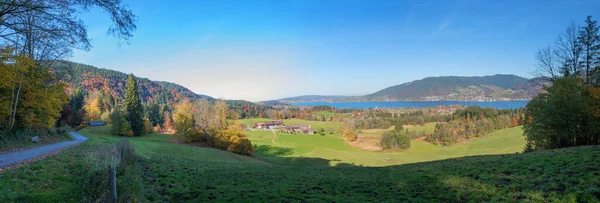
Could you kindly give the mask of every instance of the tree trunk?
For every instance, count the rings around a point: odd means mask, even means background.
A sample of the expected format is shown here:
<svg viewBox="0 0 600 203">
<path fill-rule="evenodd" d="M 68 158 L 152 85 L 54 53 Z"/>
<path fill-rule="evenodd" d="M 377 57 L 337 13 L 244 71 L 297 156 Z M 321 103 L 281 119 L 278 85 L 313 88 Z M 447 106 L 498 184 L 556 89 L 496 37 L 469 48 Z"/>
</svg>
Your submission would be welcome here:
<svg viewBox="0 0 600 203">
<path fill-rule="evenodd" d="M 12 111 L 11 123 L 10 124 L 9 130 L 11 130 L 14 126 L 14 124 L 16 119 L 17 105 L 18 107 L 19 97 L 20 91 L 22 87 L 22 80 L 23 74 L 21 71 L 19 85 L 16 95 L 15 100 L 14 107 Z"/>
</svg>

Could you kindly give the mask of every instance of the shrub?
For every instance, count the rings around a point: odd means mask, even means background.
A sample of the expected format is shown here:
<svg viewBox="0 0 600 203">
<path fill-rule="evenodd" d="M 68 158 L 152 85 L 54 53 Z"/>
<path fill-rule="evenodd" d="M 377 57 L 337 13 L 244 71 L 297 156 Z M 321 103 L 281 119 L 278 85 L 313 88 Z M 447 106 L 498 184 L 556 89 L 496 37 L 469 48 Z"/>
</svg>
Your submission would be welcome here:
<svg viewBox="0 0 600 203">
<path fill-rule="evenodd" d="M 155 126 L 154 125 L 153 132 L 161 132 L 162 130 L 161 126 L 158 124 Z"/>
<path fill-rule="evenodd" d="M 234 153 L 245 155 L 250 155 L 255 152 L 250 141 L 246 136 L 242 129 L 241 124 L 234 124 L 228 126 L 224 129 L 210 129 L 208 133 L 211 135 L 208 141 L 210 145 L 216 148 L 227 150 Z"/>
<path fill-rule="evenodd" d="M 107 123 L 107 124 L 111 124 L 112 123 L 111 120 L 111 115 L 108 111 L 103 113 L 102 113 L 100 117 L 100 120 Z"/>
<path fill-rule="evenodd" d="M 76 128 L 77 132 L 78 131 L 84 128 L 89 127 L 89 124 L 85 123 L 83 123 L 79 124 Z"/>
<path fill-rule="evenodd" d="M 186 133 L 182 133 L 183 135 L 184 141 L 189 143 L 194 142 L 207 141 L 205 140 L 206 136 L 206 132 L 204 130 L 200 129 L 188 128 Z"/>
<path fill-rule="evenodd" d="M 352 129 L 348 127 L 343 127 L 341 131 L 342 134 L 344 139 L 349 141 L 351 142 L 356 140 L 357 138 L 357 136 Z"/>
<path fill-rule="evenodd" d="M 403 127 L 403 126 L 402 122 L 397 122 L 399 123 L 396 123 L 394 128 L 396 132 L 397 131 L 400 132 L 404 130 Z"/>
<path fill-rule="evenodd" d="M 410 148 L 411 144 L 410 141 L 411 141 L 409 136 L 398 131 L 393 130 L 395 131 L 385 132 L 384 132 L 381 137 L 380 146 L 384 149 L 394 149 L 398 148 L 402 149 L 406 149 Z"/>
<path fill-rule="evenodd" d="M 150 121 L 148 120 L 150 119 L 145 118 L 144 121 L 144 129 L 145 133 L 152 133 L 153 131 L 153 127 Z"/>
</svg>

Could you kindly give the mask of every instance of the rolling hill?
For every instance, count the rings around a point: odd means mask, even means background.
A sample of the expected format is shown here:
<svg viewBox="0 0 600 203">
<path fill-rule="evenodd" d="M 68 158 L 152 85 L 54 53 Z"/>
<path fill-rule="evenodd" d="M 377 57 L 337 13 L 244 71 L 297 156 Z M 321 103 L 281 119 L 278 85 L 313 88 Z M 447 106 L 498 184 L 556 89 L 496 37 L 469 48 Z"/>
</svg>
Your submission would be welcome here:
<svg viewBox="0 0 600 203">
<path fill-rule="evenodd" d="M 368 95 L 360 96 L 331 96 L 309 95 L 279 99 L 280 102 L 305 102 L 324 101 L 328 102 L 351 101 L 435 101 L 439 100 L 458 101 L 477 101 L 500 100 L 529 100 L 542 91 L 544 81 L 536 78 L 528 79 L 514 75 L 496 74 L 498 75 L 469 77 L 461 76 L 452 76 L 430 77 L 389 87 Z"/>
<path fill-rule="evenodd" d="M 499 75 L 476 77 L 444 76 L 445 77 L 430 77 L 390 87 L 384 89 L 366 96 L 367 100 L 374 101 L 391 101 L 414 100 L 466 100 L 470 101 L 489 100 L 528 100 L 535 96 L 541 89 L 541 85 L 537 79 L 532 80 L 513 75 Z"/>
</svg>

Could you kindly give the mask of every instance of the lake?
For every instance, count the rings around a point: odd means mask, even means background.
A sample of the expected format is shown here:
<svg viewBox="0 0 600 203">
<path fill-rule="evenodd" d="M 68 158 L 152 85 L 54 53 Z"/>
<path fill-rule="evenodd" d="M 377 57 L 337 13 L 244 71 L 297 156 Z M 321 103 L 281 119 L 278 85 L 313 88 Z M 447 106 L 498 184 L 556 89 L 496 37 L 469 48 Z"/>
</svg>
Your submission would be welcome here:
<svg viewBox="0 0 600 203">
<path fill-rule="evenodd" d="M 398 102 L 288 102 L 294 106 L 305 106 L 309 107 L 314 106 L 330 106 L 334 107 L 338 109 L 345 108 L 354 108 L 359 109 L 376 108 L 416 108 L 431 107 L 455 105 L 489 107 L 497 109 L 514 109 L 526 106 L 529 101 L 500 101 L 480 102 L 458 101 L 402 101 Z"/>
</svg>

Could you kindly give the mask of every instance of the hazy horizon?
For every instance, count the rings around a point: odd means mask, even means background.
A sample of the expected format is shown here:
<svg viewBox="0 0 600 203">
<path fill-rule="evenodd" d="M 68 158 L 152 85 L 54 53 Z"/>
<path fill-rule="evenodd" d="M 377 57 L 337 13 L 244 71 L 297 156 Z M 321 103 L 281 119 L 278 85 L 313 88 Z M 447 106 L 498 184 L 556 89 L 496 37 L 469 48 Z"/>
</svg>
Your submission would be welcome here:
<svg viewBox="0 0 600 203">
<path fill-rule="evenodd" d="M 137 29 L 129 44 L 118 45 L 116 40 L 105 34 L 106 28 L 112 22 L 100 11 L 94 10 L 80 15 L 88 27 L 93 47 L 89 52 L 75 51 L 71 61 L 133 74 L 153 80 L 168 81 L 182 85 L 197 93 L 217 98 L 262 101 L 302 95 L 364 95 L 395 85 L 432 76 L 482 76 L 500 74 L 511 74 L 531 79 L 535 63 L 535 51 L 550 44 L 569 22 L 583 23 L 586 15 L 598 16 L 600 2 L 592 1 L 379 1 L 328 1 L 314 0 L 266 1 L 238 1 L 234 3 L 221 1 L 181 1 L 177 3 L 158 1 L 138 1 L 124 0 L 138 17 Z"/>
</svg>

